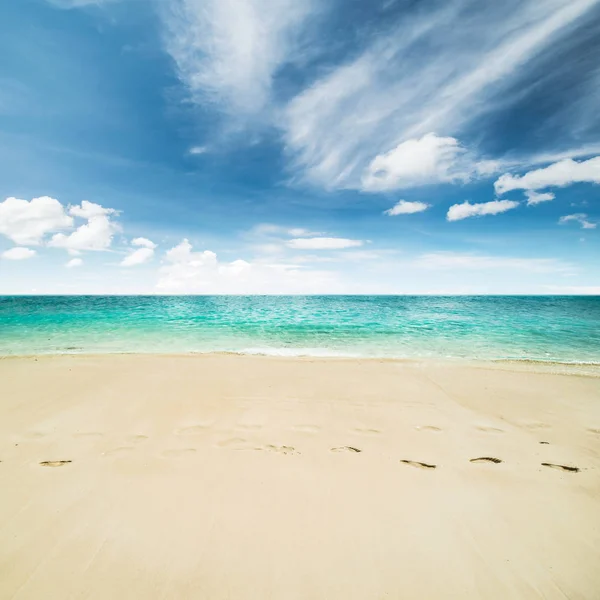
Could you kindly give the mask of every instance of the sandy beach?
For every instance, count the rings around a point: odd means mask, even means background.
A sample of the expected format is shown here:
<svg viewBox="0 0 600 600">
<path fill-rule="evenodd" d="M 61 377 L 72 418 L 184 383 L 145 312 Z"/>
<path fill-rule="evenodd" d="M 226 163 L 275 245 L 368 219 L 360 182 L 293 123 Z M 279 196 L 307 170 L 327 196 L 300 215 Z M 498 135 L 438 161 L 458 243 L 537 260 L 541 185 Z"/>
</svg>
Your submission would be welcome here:
<svg viewBox="0 0 600 600">
<path fill-rule="evenodd" d="M 594 599 L 600 596 L 600 372 L 593 367 L 283 358 L 219 355 L 193 356 L 109 355 L 7 358 L 0 361 L 0 598 L 13 599 L 293 599 L 365 600 L 379 598 Z"/>
</svg>

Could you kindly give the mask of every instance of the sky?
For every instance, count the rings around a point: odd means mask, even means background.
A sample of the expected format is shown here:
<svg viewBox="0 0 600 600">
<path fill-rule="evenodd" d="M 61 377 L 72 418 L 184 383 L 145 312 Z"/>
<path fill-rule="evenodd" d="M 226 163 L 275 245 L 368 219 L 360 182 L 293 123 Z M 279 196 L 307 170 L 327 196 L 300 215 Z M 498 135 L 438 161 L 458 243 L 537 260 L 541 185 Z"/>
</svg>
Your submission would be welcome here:
<svg viewBox="0 0 600 600">
<path fill-rule="evenodd" d="M 19 0 L 0 4 L 0 294 L 600 294 L 600 0 L 175 0 Z"/>
</svg>

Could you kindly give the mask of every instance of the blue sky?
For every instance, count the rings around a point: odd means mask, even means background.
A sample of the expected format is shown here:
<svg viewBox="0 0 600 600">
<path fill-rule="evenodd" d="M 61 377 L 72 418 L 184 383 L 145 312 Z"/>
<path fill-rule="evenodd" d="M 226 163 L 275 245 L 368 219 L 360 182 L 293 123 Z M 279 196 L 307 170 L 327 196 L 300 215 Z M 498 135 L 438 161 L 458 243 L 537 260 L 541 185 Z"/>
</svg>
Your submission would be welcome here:
<svg viewBox="0 0 600 600">
<path fill-rule="evenodd" d="M 352 0 L 23 0 L 0 3 L 0 293 L 600 293 L 600 0 Z"/>
</svg>

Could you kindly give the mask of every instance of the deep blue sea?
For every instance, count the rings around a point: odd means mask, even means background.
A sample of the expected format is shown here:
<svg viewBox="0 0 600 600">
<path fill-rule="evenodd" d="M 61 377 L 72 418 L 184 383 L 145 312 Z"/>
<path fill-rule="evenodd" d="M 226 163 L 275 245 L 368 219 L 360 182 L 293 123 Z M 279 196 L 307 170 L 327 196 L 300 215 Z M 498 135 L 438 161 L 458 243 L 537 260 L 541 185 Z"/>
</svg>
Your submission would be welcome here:
<svg viewBox="0 0 600 600">
<path fill-rule="evenodd" d="M 600 363 L 600 297 L 533 297 L 329 296 L 130 296 L 6 296 L 0 298 L 0 355 L 133 352 L 178 353 L 224 351 L 242 353 L 286 355 L 392 357 L 426 357 L 484 359 L 511 359 L 565 362 Z"/>
</svg>

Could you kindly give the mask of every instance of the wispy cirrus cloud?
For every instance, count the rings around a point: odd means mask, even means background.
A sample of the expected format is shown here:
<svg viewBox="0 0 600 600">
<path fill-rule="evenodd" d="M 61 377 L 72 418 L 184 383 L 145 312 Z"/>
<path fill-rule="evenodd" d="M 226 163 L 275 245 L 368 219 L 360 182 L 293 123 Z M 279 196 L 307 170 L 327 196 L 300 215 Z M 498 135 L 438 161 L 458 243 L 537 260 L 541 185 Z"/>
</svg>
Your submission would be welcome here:
<svg viewBox="0 0 600 600">
<path fill-rule="evenodd" d="M 474 120 L 495 105 L 490 100 L 499 96 L 503 84 L 527 67 L 528 62 L 598 2 L 594 0 L 576 0 L 566 3 L 561 0 L 515 2 L 496 4 L 464 0 L 445 4 L 434 10 L 418 12 L 411 18 L 404 19 L 386 36 L 380 37 L 359 56 L 331 71 L 293 99 L 284 112 L 283 123 L 286 144 L 294 165 L 310 182 L 330 188 L 353 188 L 373 190 L 372 165 L 380 166 L 382 162 L 393 176 L 384 178 L 386 190 L 402 183 L 403 179 L 395 174 L 394 149 L 411 140 L 417 140 L 432 131 L 443 139 L 467 129 Z M 419 182 L 410 177 L 405 177 L 412 184 Z M 434 180 L 440 171 L 433 170 Z"/>
<path fill-rule="evenodd" d="M 165 42 L 167 50 L 175 62 L 179 76 L 194 101 L 203 104 L 210 104 L 237 120 L 264 120 L 263 111 L 272 103 L 271 93 L 275 72 L 293 56 L 298 37 L 306 21 L 316 6 L 314 0 L 280 0 L 273 2 L 266 0 L 175 0 L 160 6 L 165 28 Z"/>
<path fill-rule="evenodd" d="M 552 53 L 556 41 L 580 24 L 585 13 L 598 4 L 598 0 L 544 0 L 509 0 L 505 3 L 483 3 L 473 0 L 423 3 L 406 11 L 361 39 L 362 50 L 327 63 L 336 54 L 335 43 L 321 36 L 317 53 L 325 57 L 317 69 L 308 68 L 291 88 L 279 89 L 277 75 L 307 50 L 302 42 L 316 31 L 324 7 L 315 0 L 172 0 L 160 4 L 166 49 L 173 59 L 180 79 L 193 102 L 220 113 L 234 129 L 240 126 L 279 127 L 294 176 L 329 189 L 347 188 L 378 192 L 431 183 L 459 183 L 535 162 L 538 156 L 516 158 L 480 156 L 476 143 L 469 151 L 458 141 L 482 115 L 507 106 L 503 88 L 524 75 L 541 52 Z M 207 146 L 193 146 L 189 153 L 202 154 Z M 295 85 L 300 89 L 289 101 L 284 100 Z M 578 152 L 565 152 L 568 157 Z"/>
</svg>

